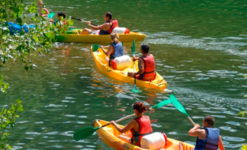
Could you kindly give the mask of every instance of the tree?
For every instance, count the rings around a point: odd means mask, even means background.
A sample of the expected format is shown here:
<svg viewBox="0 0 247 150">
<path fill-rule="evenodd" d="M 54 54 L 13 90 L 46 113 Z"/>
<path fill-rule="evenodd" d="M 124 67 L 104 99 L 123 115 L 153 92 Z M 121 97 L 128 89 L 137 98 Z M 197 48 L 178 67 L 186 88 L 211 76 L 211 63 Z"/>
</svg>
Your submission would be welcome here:
<svg viewBox="0 0 247 150">
<path fill-rule="evenodd" d="M 25 69 L 28 70 L 33 68 L 36 66 L 32 62 L 32 57 L 43 54 L 47 54 L 55 39 L 55 35 L 56 29 L 52 23 L 43 18 L 38 16 L 37 9 L 37 4 L 34 3 L 30 4 L 23 0 L 0 0 L 0 69 L 6 66 L 7 61 L 12 61 L 21 60 L 25 65 Z M 19 116 L 19 112 L 23 111 L 23 107 L 20 100 L 17 100 L 16 104 L 9 105 L 5 107 L 0 110 L 0 149 L 11 149 L 11 147 L 8 143 L 8 130 L 13 127 L 14 127 L 16 120 Z M 19 23 L 17 24 L 22 27 L 27 26 L 28 22 L 34 24 L 34 28 L 29 28 L 27 34 L 24 27 L 18 32 L 12 31 L 9 25 L 9 22 Z M 4 81 L 0 73 L 0 94 L 6 94 L 9 84 Z"/>
<path fill-rule="evenodd" d="M 23 107 L 20 100 L 17 100 L 16 104 L 12 104 L 11 106 L 4 108 L 3 107 L 0 111 L 0 149 L 11 149 L 11 147 L 8 143 L 8 134 L 9 136 L 8 130 L 9 128 L 13 128 L 15 124 L 16 120 L 16 118 L 20 118 L 19 117 L 18 113 L 22 111 L 23 111 Z"/>
</svg>

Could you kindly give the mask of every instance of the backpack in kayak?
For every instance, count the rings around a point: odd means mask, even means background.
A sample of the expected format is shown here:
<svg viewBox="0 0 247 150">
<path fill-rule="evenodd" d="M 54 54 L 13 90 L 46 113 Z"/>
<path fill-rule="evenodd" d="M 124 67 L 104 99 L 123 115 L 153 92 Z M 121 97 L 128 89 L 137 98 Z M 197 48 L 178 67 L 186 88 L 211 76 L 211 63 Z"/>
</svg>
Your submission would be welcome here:
<svg viewBox="0 0 247 150">
<path fill-rule="evenodd" d="M 123 70 L 130 67 L 132 63 L 130 56 L 126 55 L 122 55 L 124 56 L 117 57 L 111 61 L 111 67 L 116 70 Z"/>
<path fill-rule="evenodd" d="M 167 145 L 167 136 L 163 133 L 157 132 L 153 132 L 153 133 L 143 136 L 141 140 L 141 147 L 146 149 L 159 150 L 163 148 Z"/>
</svg>

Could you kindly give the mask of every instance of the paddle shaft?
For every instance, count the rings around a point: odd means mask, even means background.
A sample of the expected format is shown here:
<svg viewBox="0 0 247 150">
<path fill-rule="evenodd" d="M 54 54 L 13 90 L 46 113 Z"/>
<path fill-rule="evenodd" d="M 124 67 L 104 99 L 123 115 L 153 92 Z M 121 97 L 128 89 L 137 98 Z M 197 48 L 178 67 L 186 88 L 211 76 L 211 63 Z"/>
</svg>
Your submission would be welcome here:
<svg viewBox="0 0 247 150">
<path fill-rule="evenodd" d="M 114 121 L 117 123 L 127 119 L 132 117 L 136 115 L 134 114 L 130 114 L 132 115 L 128 115 L 117 120 Z M 102 128 L 111 124 L 112 123 L 108 123 L 104 125 L 99 128 Z"/>
<path fill-rule="evenodd" d="M 188 116 L 189 117 L 187 117 L 190 122 L 191 122 L 194 127 L 196 123 L 192 120 L 192 118 Z"/>
<path fill-rule="evenodd" d="M 135 72 L 135 60 L 133 60 L 133 72 Z M 134 75 L 134 84 L 136 87 L 136 77 Z M 135 54 L 133 54 L 133 59 L 135 56 Z"/>
<path fill-rule="evenodd" d="M 70 18 L 76 20 L 86 23 L 88 23 L 88 21 L 86 21 L 86 20 L 73 17 Z M 96 24 L 92 24 L 92 25 L 97 26 Z"/>
<path fill-rule="evenodd" d="M 86 23 L 88 23 L 88 21 L 85 21 L 85 20 L 73 17 L 70 18 L 76 20 Z"/>
</svg>

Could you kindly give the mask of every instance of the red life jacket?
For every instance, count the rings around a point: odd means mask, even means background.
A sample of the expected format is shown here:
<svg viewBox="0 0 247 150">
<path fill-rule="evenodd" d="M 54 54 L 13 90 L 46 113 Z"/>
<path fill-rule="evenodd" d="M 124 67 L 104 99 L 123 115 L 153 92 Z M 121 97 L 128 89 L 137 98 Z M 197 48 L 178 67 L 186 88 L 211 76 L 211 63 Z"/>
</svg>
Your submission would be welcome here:
<svg viewBox="0 0 247 150">
<path fill-rule="evenodd" d="M 144 63 L 144 74 L 143 72 L 142 77 L 143 75 L 142 80 L 150 81 L 154 79 L 155 79 L 156 75 L 155 68 L 155 62 L 154 58 L 152 54 L 149 54 L 145 57 L 140 57 L 143 59 Z"/>
<path fill-rule="evenodd" d="M 112 25 L 109 31 L 110 35 L 111 34 L 114 28 L 118 27 L 118 20 L 111 20 Z"/>
<path fill-rule="evenodd" d="M 138 122 L 139 126 L 139 132 L 135 132 L 133 129 L 131 130 L 132 134 L 133 135 L 131 140 L 133 144 L 138 145 L 136 146 L 140 146 L 141 138 L 145 135 L 152 133 L 151 121 L 149 117 L 150 116 L 141 116 L 143 117 L 136 118 L 134 119 Z"/>
</svg>

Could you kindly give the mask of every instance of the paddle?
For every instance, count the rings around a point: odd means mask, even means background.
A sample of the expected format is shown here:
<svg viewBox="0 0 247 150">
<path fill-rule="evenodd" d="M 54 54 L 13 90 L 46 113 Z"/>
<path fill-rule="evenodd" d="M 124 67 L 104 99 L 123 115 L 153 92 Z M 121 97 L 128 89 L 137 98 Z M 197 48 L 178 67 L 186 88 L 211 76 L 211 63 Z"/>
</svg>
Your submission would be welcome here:
<svg viewBox="0 0 247 150">
<path fill-rule="evenodd" d="M 106 126 L 110 125 L 110 123 L 108 123 L 104 125 L 103 126 L 94 128 L 95 127 L 85 127 L 80 129 L 76 131 L 75 132 L 73 136 L 76 141 L 83 139 L 84 139 L 90 136 L 97 130 Z M 129 115 L 121 118 L 115 121 L 116 123 L 127 119 L 132 117 L 136 115 L 134 114 L 130 115 Z"/>
<path fill-rule="evenodd" d="M 184 107 L 182 105 L 176 98 L 173 94 L 171 94 L 169 100 L 170 98 L 171 103 L 174 105 L 177 110 L 186 115 L 189 120 L 193 125 L 194 127 L 195 123 L 186 111 Z"/>
<path fill-rule="evenodd" d="M 89 22 L 83 19 L 80 19 L 72 16 L 71 19 L 72 19 L 86 23 L 87 23 Z M 97 26 L 97 24 L 93 24 L 91 25 Z"/>
<path fill-rule="evenodd" d="M 140 93 L 140 92 L 136 86 L 136 77 L 134 77 L 134 87 L 130 90 L 134 93 Z M 131 47 L 131 49 L 133 57 L 134 59 L 135 53 L 135 41 L 134 39 Z M 135 62 L 133 59 L 133 72 L 135 72 Z"/>
<path fill-rule="evenodd" d="M 99 48 L 98 44 L 93 44 L 92 47 L 93 52 L 96 52 Z"/>
<path fill-rule="evenodd" d="M 54 16 L 54 12 L 52 12 L 48 14 L 47 18 L 52 19 Z"/>
<path fill-rule="evenodd" d="M 80 130 L 75 131 L 73 136 L 76 141 L 83 139 L 84 139 L 90 136 L 97 130 L 106 126 L 110 125 L 110 123 L 108 123 L 104 125 L 103 126 L 94 128 L 95 127 L 86 127 L 79 129 Z M 166 99 L 168 100 L 165 100 L 157 104 L 152 106 L 151 108 L 160 108 L 166 105 L 171 103 L 170 99 Z M 115 121 L 116 123 L 127 119 L 132 117 L 136 115 L 133 114 L 131 115 L 129 115 L 119 119 Z"/>
</svg>

